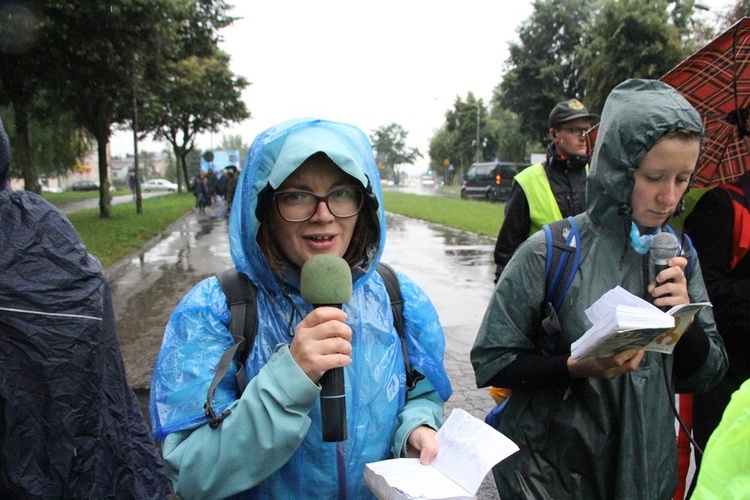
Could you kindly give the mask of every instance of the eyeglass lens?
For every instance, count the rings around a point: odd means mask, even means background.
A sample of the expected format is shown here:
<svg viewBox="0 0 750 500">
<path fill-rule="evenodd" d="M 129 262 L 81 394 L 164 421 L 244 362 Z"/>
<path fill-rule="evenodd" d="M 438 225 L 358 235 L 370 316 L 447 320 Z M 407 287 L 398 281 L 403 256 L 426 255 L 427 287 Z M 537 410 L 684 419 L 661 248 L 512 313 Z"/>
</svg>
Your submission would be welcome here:
<svg viewBox="0 0 750 500">
<path fill-rule="evenodd" d="M 563 130 L 567 131 L 573 135 L 582 136 L 588 131 L 588 128 L 582 127 L 563 127 Z"/>
<path fill-rule="evenodd" d="M 275 193 L 274 198 L 280 214 L 287 222 L 300 222 L 310 219 L 316 212 L 320 202 L 325 202 L 328 209 L 334 216 L 341 218 L 352 217 L 360 211 L 363 201 L 363 197 L 360 189 L 356 187 L 339 187 L 322 196 L 306 191 L 283 191 Z"/>
</svg>

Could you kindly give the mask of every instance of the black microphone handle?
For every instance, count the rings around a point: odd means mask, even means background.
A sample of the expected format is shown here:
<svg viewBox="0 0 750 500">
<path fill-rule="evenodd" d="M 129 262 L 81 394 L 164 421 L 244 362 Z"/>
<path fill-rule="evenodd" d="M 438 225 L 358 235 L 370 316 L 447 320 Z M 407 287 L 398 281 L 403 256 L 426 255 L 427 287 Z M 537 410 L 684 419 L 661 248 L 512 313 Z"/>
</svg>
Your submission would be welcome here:
<svg viewBox="0 0 750 500">
<path fill-rule="evenodd" d="M 664 263 L 665 264 L 657 263 L 659 264 L 654 264 L 654 268 L 655 280 L 657 286 L 663 285 L 665 283 L 673 282 L 673 279 L 669 279 L 663 282 L 656 281 L 656 276 L 658 276 L 660 272 L 671 267 Z M 670 306 L 656 306 L 660 309 L 665 312 L 672 308 Z M 652 302 L 653 304 L 653 299 L 660 298 L 652 296 Z M 668 295 L 662 295 L 667 297 Z"/>
<path fill-rule="evenodd" d="M 322 437 L 324 442 L 338 442 L 347 440 L 347 427 L 344 372 L 344 367 L 337 367 L 329 370 L 324 373 L 320 380 L 321 388 L 322 388 L 320 398 L 321 407 Z M 341 304 L 319 304 L 314 306 L 315 308 L 326 306 L 341 308 Z"/>
<path fill-rule="evenodd" d="M 324 373 L 320 380 L 322 388 L 321 393 L 321 413 L 323 442 L 334 442 L 345 441 L 347 437 L 346 404 L 345 397 L 344 367 L 337 367 L 331 369 Z"/>
</svg>

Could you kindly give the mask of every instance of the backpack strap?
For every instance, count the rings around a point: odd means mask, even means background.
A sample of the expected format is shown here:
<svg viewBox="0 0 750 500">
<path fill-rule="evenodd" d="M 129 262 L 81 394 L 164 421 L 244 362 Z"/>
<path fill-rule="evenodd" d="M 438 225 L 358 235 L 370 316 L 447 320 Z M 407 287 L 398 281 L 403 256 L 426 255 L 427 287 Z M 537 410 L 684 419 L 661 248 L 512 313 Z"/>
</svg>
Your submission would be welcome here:
<svg viewBox="0 0 750 500">
<path fill-rule="evenodd" d="M 217 416 L 213 410 L 211 403 L 217 386 L 226 374 L 233 359 L 238 351 L 238 372 L 236 376 L 241 393 L 247 385 L 247 380 L 244 365 L 254 343 L 257 333 L 258 319 L 257 315 L 256 288 L 247 276 L 233 268 L 229 268 L 217 274 L 217 278 L 226 298 L 231 317 L 230 321 L 229 330 L 235 340 L 235 344 L 224 352 L 219 362 L 214 376 L 207 392 L 207 398 L 204 407 L 211 428 L 216 428 L 232 411 L 227 409 Z"/>
<path fill-rule="evenodd" d="M 423 379 L 423 375 L 411 367 L 404 335 L 403 326 L 403 300 L 397 275 L 394 270 L 390 265 L 380 262 L 376 270 L 381 276 L 384 282 L 391 304 L 394 327 L 398 333 L 401 344 L 406 373 L 407 391 L 413 389 L 419 381 Z"/>
<path fill-rule="evenodd" d="M 547 248 L 545 268 L 546 286 L 545 303 L 550 303 L 555 311 L 559 311 L 564 297 L 574 277 L 579 265 L 580 255 L 580 234 L 576 223 L 572 216 L 543 226 L 547 241 Z"/>
</svg>

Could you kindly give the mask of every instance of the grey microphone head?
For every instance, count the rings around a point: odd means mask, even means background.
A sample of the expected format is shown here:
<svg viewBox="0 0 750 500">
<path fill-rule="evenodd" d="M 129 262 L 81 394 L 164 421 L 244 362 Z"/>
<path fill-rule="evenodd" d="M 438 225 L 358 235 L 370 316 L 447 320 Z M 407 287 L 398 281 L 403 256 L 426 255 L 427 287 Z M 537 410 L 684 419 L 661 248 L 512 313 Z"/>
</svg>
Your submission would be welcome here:
<svg viewBox="0 0 750 500">
<path fill-rule="evenodd" d="M 676 237 L 671 232 L 663 231 L 653 236 L 650 247 L 650 258 L 654 265 L 666 265 L 668 260 L 678 255 L 679 251 L 679 243 Z"/>
</svg>

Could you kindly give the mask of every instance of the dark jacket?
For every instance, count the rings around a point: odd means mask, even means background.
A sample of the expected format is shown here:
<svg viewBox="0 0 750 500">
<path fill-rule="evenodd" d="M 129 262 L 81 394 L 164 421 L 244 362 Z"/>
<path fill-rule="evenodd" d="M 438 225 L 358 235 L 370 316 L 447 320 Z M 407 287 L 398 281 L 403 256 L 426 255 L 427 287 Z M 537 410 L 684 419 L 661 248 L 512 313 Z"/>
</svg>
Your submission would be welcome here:
<svg viewBox="0 0 750 500">
<path fill-rule="evenodd" d="M 710 435 L 719 423 L 732 395 L 750 375 L 750 251 L 732 269 L 730 265 L 733 249 L 733 231 L 735 216 L 730 194 L 724 189 L 718 188 L 706 192 L 686 219 L 685 226 L 692 239 L 699 256 L 708 294 L 713 306 L 718 330 L 724 341 L 729 360 L 728 373 L 717 387 L 705 394 L 696 394 L 694 398 L 694 433 L 699 445 L 704 449 Z M 745 182 L 750 183 L 750 174 L 744 174 Z"/>
<path fill-rule="evenodd" d="M 99 261 L 88 254 L 79 236 L 63 214 L 39 196 L 26 191 L 12 191 L 8 184 L 9 158 L 7 138 L 0 122 L 0 259 L 0 435 L 0 498 L 104 498 L 163 499 L 169 497 L 171 486 L 134 394 L 128 385 L 115 327 L 115 320 L 108 283 Z"/>
<path fill-rule="evenodd" d="M 547 159 L 544 163 L 547 178 L 563 217 L 575 215 L 585 210 L 586 171 L 587 158 L 578 158 L 562 159 L 558 154 L 553 142 L 547 148 Z M 498 236 L 494 252 L 494 259 L 496 264 L 495 281 L 496 281 L 519 245 L 528 238 L 531 226 L 530 209 L 526 195 L 519 183 L 514 182 L 505 209 L 505 217 Z"/>
<path fill-rule="evenodd" d="M 648 255 L 639 255 L 630 245 L 629 230 L 632 220 L 628 209 L 638 162 L 663 134 L 679 128 L 702 129 L 700 116 L 674 89 L 655 81 L 630 80 L 617 87 L 606 101 L 589 176 L 585 213 L 574 216 L 580 231 L 580 264 L 558 312 L 561 332 L 556 339 L 540 331 L 545 288 L 546 237 L 541 230 L 520 246 L 499 279 L 470 355 L 478 387 L 492 385 L 514 389 L 498 429 L 520 446 L 520 451 L 503 461 L 494 470 L 501 498 L 671 499 L 677 485 L 677 453 L 672 405 L 675 396 L 667 382 L 675 380 L 681 390 L 706 391 L 719 382 L 726 369 L 726 353 L 709 309 L 701 311 L 692 327 L 683 335 L 671 356 L 647 352 L 637 370 L 612 380 L 601 378 L 569 378 L 566 363 L 571 346 L 591 325 L 583 311 L 617 285 L 642 298 L 655 273 Z M 708 299 L 697 259 L 687 287 L 692 302 Z M 530 376 L 524 380 L 497 377 L 523 364 Z M 554 344 L 557 349 L 548 356 L 541 356 L 539 348 Z"/>
</svg>

